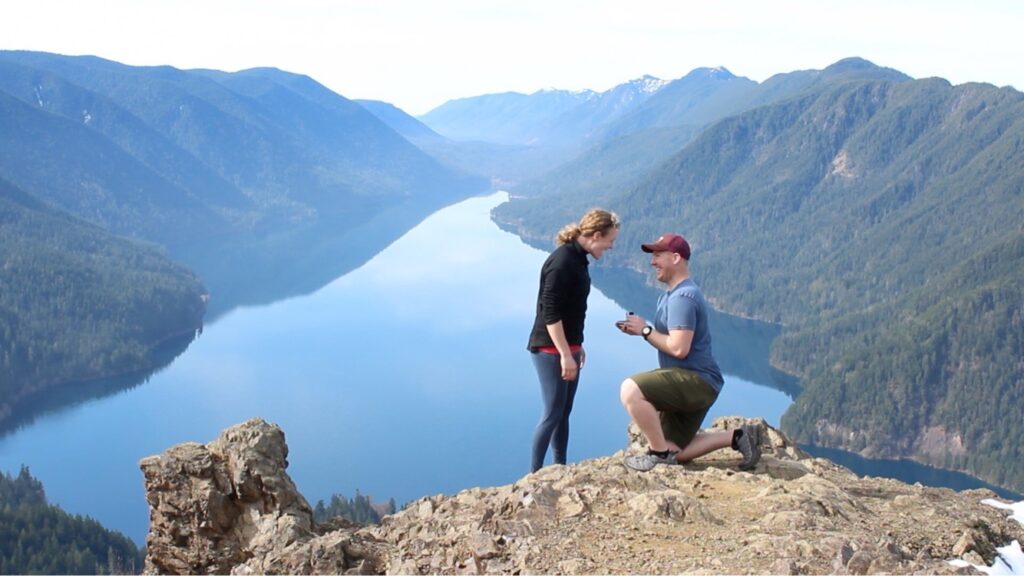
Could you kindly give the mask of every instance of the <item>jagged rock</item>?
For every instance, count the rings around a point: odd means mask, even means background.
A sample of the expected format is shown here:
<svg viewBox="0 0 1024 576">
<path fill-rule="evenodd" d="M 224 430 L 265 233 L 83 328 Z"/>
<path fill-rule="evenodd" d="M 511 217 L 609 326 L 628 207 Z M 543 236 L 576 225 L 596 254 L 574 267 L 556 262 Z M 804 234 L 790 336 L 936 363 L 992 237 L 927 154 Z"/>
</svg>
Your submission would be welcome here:
<svg viewBox="0 0 1024 576">
<path fill-rule="evenodd" d="M 377 550 L 353 529 L 331 532 L 321 536 L 314 533 L 312 511 L 286 472 L 288 450 L 281 429 L 258 419 L 227 429 L 217 440 L 207 445 L 188 443 L 173 447 L 161 455 L 141 460 L 150 512 L 150 528 L 147 540 L 146 573 L 194 574 L 199 573 L 342 573 L 353 569 L 363 573 L 379 573 L 384 565 Z"/>
<path fill-rule="evenodd" d="M 142 462 L 151 514 L 146 573 L 373 573 L 406 574 L 751 573 L 809 574 L 928 573 L 951 574 L 974 570 L 952 567 L 946 561 L 957 557 L 976 564 L 991 564 L 998 546 L 1024 538 L 1024 530 L 1001 510 L 980 503 L 995 494 L 982 490 L 960 492 L 914 486 L 883 478 L 860 478 L 832 462 L 807 456 L 781 433 L 759 420 L 766 437 L 765 454 L 754 472 L 738 472 L 739 455 L 729 449 L 715 452 L 684 466 L 660 466 L 644 474 L 626 469 L 621 462 L 625 452 L 572 465 L 547 467 L 508 486 L 469 489 L 452 496 L 424 496 L 375 526 L 361 527 L 340 521 L 327 527 L 314 524 L 310 508 L 287 475 L 287 448 L 282 430 L 260 419 L 231 428 L 209 445 L 183 444 Z M 749 421 L 720 417 L 712 428 L 733 428 Z M 634 429 L 629 430 L 631 449 L 642 449 Z"/>
</svg>

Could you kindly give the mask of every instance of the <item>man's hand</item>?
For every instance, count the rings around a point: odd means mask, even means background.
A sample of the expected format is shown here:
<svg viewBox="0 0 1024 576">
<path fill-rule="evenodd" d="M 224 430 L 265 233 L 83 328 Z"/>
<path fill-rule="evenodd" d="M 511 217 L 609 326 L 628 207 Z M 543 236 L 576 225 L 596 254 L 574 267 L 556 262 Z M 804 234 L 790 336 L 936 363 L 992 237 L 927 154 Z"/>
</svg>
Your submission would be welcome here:
<svg viewBox="0 0 1024 576">
<path fill-rule="evenodd" d="M 640 335 L 641 331 L 647 324 L 646 319 L 634 314 L 630 314 L 624 322 L 620 325 L 620 329 L 624 332 L 631 335 Z"/>
</svg>

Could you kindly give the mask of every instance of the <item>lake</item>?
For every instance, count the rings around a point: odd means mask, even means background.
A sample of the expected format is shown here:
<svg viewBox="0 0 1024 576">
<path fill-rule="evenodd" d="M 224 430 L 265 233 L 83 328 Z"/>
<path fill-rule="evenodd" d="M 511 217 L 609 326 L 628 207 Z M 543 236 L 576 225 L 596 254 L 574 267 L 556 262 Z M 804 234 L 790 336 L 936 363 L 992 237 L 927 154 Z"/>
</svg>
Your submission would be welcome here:
<svg viewBox="0 0 1024 576">
<path fill-rule="evenodd" d="M 311 505 L 334 494 L 354 495 L 356 489 L 380 502 L 392 497 L 400 504 L 422 496 L 514 482 L 529 471 L 529 443 L 540 409 L 539 386 L 525 345 L 533 320 L 539 269 L 547 255 L 494 225 L 488 212 L 508 197 L 500 193 L 463 201 L 409 222 L 408 232 L 376 236 L 375 253 L 353 261 L 352 251 L 337 243 L 316 254 L 324 262 L 304 265 L 283 275 L 323 275 L 325 270 L 341 270 L 335 279 L 269 278 L 265 282 L 297 286 L 292 295 L 243 281 L 251 306 L 221 307 L 199 336 L 161 370 L 126 385 L 101 381 L 93 398 L 52 406 L 0 435 L 0 469 L 15 474 L 23 463 L 43 482 L 49 501 L 72 513 L 87 515 L 143 544 L 149 518 L 138 461 L 185 441 L 210 442 L 225 428 L 256 416 L 282 426 L 290 449 L 289 473 Z M 595 285 L 589 300 L 586 337 L 587 358 L 571 422 L 569 461 L 609 455 L 625 447 L 628 419 L 618 400 L 618 385 L 627 375 L 654 367 L 657 355 L 641 339 L 622 335 L 613 325 L 629 309 L 649 317 L 658 290 L 644 286 L 641 275 L 592 267 Z M 761 416 L 776 427 L 797 385 L 768 365 L 768 350 L 778 328 L 715 313 L 712 320 L 714 348 L 727 382 L 706 423 L 721 415 Z"/>
</svg>

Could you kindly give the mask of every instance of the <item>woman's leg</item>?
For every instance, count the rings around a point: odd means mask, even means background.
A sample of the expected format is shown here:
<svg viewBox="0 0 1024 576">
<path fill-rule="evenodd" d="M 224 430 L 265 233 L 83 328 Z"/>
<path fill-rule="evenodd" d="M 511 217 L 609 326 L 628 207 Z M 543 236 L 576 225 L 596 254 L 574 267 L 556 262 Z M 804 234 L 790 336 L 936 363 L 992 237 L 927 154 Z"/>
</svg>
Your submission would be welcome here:
<svg viewBox="0 0 1024 576">
<path fill-rule="evenodd" d="M 531 354 L 540 384 L 543 407 L 542 415 L 535 429 L 532 443 L 531 472 L 535 472 L 543 466 L 548 446 L 551 442 L 553 433 L 563 417 L 568 389 L 561 377 L 561 367 L 559 355 L 538 352 Z"/>
<path fill-rule="evenodd" d="M 580 372 L 577 372 L 577 377 L 572 381 L 567 382 L 563 381 L 565 387 L 566 393 L 560 420 L 557 423 L 553 431 L 551 441 L 551 445 L 553 452 L 553 461 L 557 464 L 566 464 L 567 458 L 567 448 L 569 436 L 569 418 L 573 407 L 574 399 L 578 386 Z M 575 352 L 574 357 L 578 365 L 579 364 L 581 355 Z"/>
</svg>

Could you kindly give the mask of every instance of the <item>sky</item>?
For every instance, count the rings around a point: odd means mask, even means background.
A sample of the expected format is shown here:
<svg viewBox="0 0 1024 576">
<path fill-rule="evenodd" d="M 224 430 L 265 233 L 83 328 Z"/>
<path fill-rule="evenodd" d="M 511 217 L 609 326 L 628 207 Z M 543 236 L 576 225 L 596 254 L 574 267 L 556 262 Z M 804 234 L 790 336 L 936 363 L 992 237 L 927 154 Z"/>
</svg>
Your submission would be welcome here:
<svg viewBox="0 0 1024 576">
<path fill-rule="evenodd" d="M 228 71 L 267 66 L 308 75 L 346 98 L 384 100 L 418 116 L 452 99 L 511 91 L 529 94 L 545 88 L 603 91 L 646 74 L 669 80 L 680 78 L 695 68 L 719 66 L 759 82 L 777 73 L 825 67 L 845 57 L 858 56 L 917 78 L 939 76 L 955 84 L 977 81 L 1024 90 L 1023 0 L 861 0 L 841 3 L 818 0 L 53 0 L 0 3 L 0 49 L 94 55 L 132 65 L 169 65 L 179 68 L 209 68 Z"/>
</svg>

